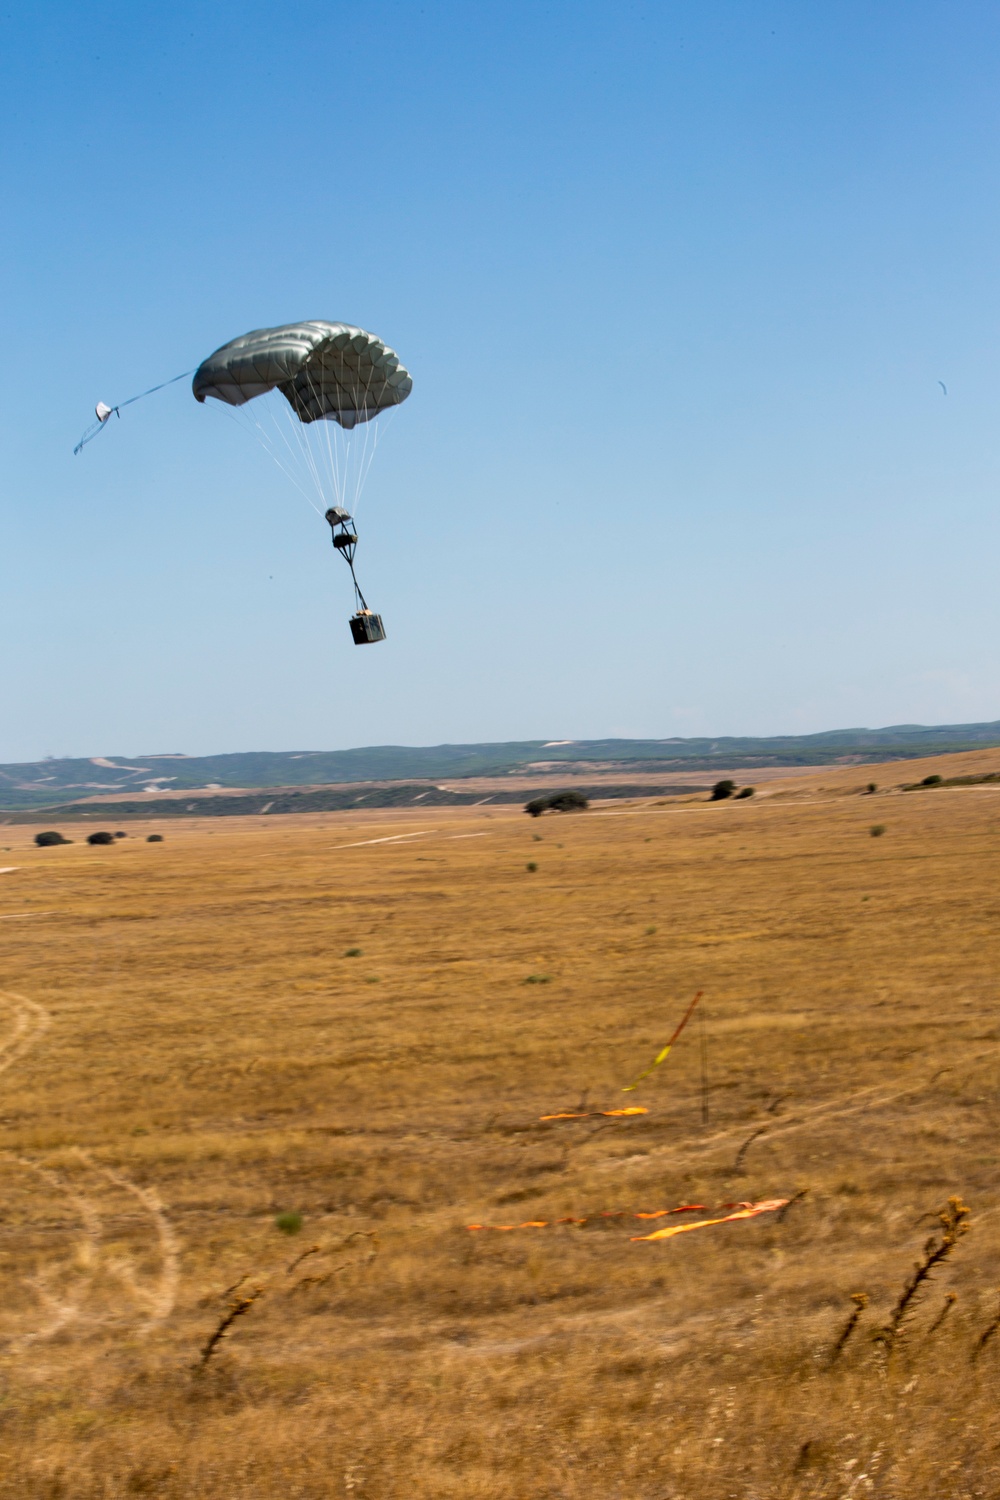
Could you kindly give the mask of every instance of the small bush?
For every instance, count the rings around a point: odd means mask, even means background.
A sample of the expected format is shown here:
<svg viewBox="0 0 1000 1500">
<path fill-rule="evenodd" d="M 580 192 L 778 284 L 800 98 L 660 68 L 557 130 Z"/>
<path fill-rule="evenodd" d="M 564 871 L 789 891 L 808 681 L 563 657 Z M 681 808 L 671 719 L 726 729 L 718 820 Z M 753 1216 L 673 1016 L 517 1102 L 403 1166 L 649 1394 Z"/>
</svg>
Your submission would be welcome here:
<svg viewBox="0 0 1000 1500">
<path fill-rule="evenodd" d="M 354 958 L 363 956 L 363 950 L 358 947 L 345 950 L 344 957 L 347 958 Z"/>
<path fill-rule="evenodd" d="M 300 1212 L 294 1211 L 288 1211 L 277 1214 L 274 1221 L 276 1227 L 283 1233 L 290 1235 L 299 1233 L 303 1224 L 303 1218 Z"/>
<path fill-rule="evenodd" d="M 41 847 L 48 847 L 61 845 L 73 842 L 67 839 L 58 831 L 50 830 L 37 833 L 34 839 L 36 846 Z"/>
<path fill-rule="evenodd" d="M 736 795 L 736 799 L 739 800 L 752 797 L 755 793 L 755 788 L 751 786 L 748 786 L 741 789 Z"/>
<path fill-rule="evenodd" d="M 538 984 L 547 984 L 551 982 L 551 976 L 547 974 L 531 974 L 525 978 L 524 983 L 533 985 Z"/>
<path fill-rule="evenodd" d="M 529 861 L 526 865 L 527 872 L 536 872 L 538 868 L 537 863 L 533 861 Z"/>
<path fill-rule="evenodd" d="M 732 797 L 736 789 L 736 783 L 730 779 L 724 779 L 719 781 L 713 786 L 710 797 L 710 801 L 724 800 Z"/>
<path fill-rule="evenodd" d="M 116 831 L 114 835 L 115 840 L 127 838 L 127 834 L 123 831 Z"/>
<path fill-rule="evenodd" d="M 877 784 L 873 782 L 868 782 L 866 790 L 867 794 L 874 794 L 877 790 Z"/>
<path fill-rule="evenodd" d="M 164 840 L 162 835 L 154 833 L 147 836 L 146 842 L 163 842 Z"/>
<path fill-rule="evenodd" d="M 107 831 L 95 831 L 87 836 L 87 843 L 92 846 L 103 845 L 110 845 L 114 843 L 114 835 Z"/>
<path fill-rule="evenodd" d="M 881 837 L 886 831 L 886 825 L 882 824 L 876 824 L 871 826 L 869 832 L 872 837 Z"/>
<path fill-rule="evenodd" d="M 943 781 L 943 777 L 939 774 L 931 774 L 924 778 L 920 784 L 926 787 L 941 785 Z"/>
</svg>

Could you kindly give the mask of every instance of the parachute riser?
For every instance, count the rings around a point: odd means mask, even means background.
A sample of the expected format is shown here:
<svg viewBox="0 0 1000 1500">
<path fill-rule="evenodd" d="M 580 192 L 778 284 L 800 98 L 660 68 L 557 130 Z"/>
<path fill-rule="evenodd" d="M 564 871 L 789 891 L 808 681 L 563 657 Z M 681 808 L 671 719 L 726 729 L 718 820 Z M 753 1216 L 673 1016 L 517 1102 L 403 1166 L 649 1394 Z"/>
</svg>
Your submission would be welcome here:
<svg viewBox="0 0 1000 1500">
<path fill-rule="evenodd" d="M 355 523 L 349 513 L 338 507 L 332 507 L 324 514 L 332 530 L 332 542 L 335 549 L 344 559 L 350 569 L 358 612 L 369 610 L 355 573 L 354 561 L 358 540 L 357 533 L 347 528 Z"/>
</svg>

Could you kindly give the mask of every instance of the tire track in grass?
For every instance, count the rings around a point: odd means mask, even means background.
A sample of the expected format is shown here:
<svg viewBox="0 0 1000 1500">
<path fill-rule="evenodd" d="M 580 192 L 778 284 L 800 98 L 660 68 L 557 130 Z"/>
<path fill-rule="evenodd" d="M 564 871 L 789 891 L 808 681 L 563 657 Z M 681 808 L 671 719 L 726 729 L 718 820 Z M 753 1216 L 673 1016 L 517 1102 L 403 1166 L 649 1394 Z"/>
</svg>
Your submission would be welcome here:
<svg viewBox="0 0 1000 1500">
<path fill-rule="evenodd" d="M 20 995 L 0 990 L 0 998 L 10 1006 L 13 1012 L 14 1033 L 0 1044 L 0 1073 L 4 1072 L 26 1055 L 51 1024 L 51 1015 L 38 1003 Z"/>
<path fill-rule="evenodd" d="M 50 1338 L 74 1323 L 94 1327 L 141 1321 L 137 1332 L 144 1335 L 167 1319 L 175 1306 L 180 1274 L 180 1252 L 176 1235 L 154 1189 L 139 1186 L 122 1173 L 97 1161 L 84 1148 L 74 1148 L 69 1155 L 85 1174 L 82 1186 L 74 1181 L 70 1163 L 55 1169 L 13 1152 L 2 1153 L 8 1166 L 28 1173 L 44 1183 L 50 1197 L 69 1203 L 81 1226 L 61 1266 L 21 1276 L 45 1314 L 40 1327 L 13 1336 L 7 1347 L 13 1350 Z M 51 1025 L 51 1014 L 37 1002 L 14 992 L 0 990 L 0 1003 L 10 1009 L 13 1030 L 0 1044 L 0 1074 L 26 1058 Z M 117 1252 L 107 1244 L 106 1226 L 117 1196 L 119 1200 L 115 1221 L 134 1215 L 137 1204 L 146 1239 L 151 1231 L 158 1269 L 151 1274 L 140 1269 L 138 1251 Z M 112 1283 L 125 1293 L 130 1307 L 122 1318 L 120 1296 L 112 1299 L 117 1311 L 105 1311 L 87 1304 L 99 1302 L 101 1283 Z M 121 1213 L 121 1195 L 126 1199 L 125 1214 Z"/>
</svg>

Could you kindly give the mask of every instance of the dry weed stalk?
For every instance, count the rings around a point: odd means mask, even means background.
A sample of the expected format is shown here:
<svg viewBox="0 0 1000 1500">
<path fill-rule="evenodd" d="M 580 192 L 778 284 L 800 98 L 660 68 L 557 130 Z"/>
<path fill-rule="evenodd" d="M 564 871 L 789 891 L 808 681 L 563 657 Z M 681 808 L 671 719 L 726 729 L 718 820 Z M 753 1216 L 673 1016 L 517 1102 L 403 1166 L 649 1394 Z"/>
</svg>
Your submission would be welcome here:
<svg viewBox="0 0 1000 1500">
<path fill-rule="evenodd" d="M 249 1311 L 252 1306 L 264 1293 L 264 1288 L 258 1286 L 246 1296 L 235 1298 L 202 1349 L 198 1369 L 204 1369 L 221 1340 L 234 1322 Z"/>
<path fill-rule="evenodd" d="M 321 1253 L 324 1247 L 319 1244 L 314 1244 L 303 1251 L 292 1260 L 285 1268 L 286 1274 L 290 1274 L 305 1259 L 314 1254 Z"/>
<path fill-rule="evenodd" d="M 984 1331 L 977 1341 L 972 1353 L 972 1360 L 975 1361 L 985 1346 L 1000 1329 L 1000 1310 L 997 1315 Z"/>
<path fill-rule="evenodd" d="M 345 1248 L 354 1240 L 364 1237 L 370 1241 L 369 1254 L 344 1262 L 320 1275 L 302 1277 L 290 1290 L 296 1291 L 306 1287 L 323 1285 L 334 1276 L 345 1270 L 354 1267 L 371 1265 L 377 1257 L 380 1249 L 380 1241 L 377 1231 L 354 1231 L 336 1245 L 329 1247 L 331 1252 Z M 315 1251 L 322 1251 L 324 1247 L 317 1246 L 304 1254 L 309 1255 Z M 303 1256 L 287 1268 L 290 1272 Z"/>
<path fill-rule="evenodd" d="M 867 1293 L 854 1293 L 851 1299 L 855 1305 L 850 1314 L 831 1352 L 830 1361 L 831 1365 L 836 1362 L 855 1330 L 869 1299 Z"/>
<path fill-rule="evenodd" d="M 793 1195 L 779 1212 L 776 1217 L 775 1223 L 783 1223 L 788 1213 L 792 1207 L 806 1196 L 809 1190 L 808 1188 L 802 1188 Z"/>
<path fill-rule="evenodd" d="M 934 1334 L 940 1327 L 957 1300 L 957 1293 L 953 1292 L 948 1292 L 946 1296 L 944 1304 L 939 1314 L 927 1331 L 927 1338 Z"/>
<path fill-rule="evenodd" d="M 887 1325 L 878 1332 L 876 1338 L 890 1353 L 903 1331 L 904 1322 L 913 1312 L 927 1281 L 934 1272 L 953 1252 L 962 1236 L 968 1232 L 970 1211 L 958 1196 L 952 1196 L 938 1215 L 942 1230 L 940 1242 L 932 1234 L 924 1246 L 923 1259 L 916 1264 L 912 1277 L 905 1283 Z"/>
<path fill-rule="evenodd" d="M 740 1172 L 746 1153 L 753 1142 L 766 1132 L 766 1127 L 762 1127 L 751 1133 L 751 1134 L 742 1145 L 739 1150 L 731 1170 L 734 1174 Z"/>
</svg>

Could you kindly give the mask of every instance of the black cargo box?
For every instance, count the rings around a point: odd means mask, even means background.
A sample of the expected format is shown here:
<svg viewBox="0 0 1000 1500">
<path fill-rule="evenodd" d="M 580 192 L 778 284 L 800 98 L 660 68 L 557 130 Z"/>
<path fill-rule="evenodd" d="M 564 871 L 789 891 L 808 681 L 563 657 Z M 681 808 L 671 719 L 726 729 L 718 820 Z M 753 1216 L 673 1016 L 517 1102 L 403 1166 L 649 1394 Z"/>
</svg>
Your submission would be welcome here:
<svg viewBox="0 0 1000 1500">
<path fill-rule="evenodd" d="M 369 612 L 361 612 L 350 618 L 350 626 L 354 642 L 358 645 L 377 642 L 386 639 L 386 634 L 380 615 Z"/>
</svg>

